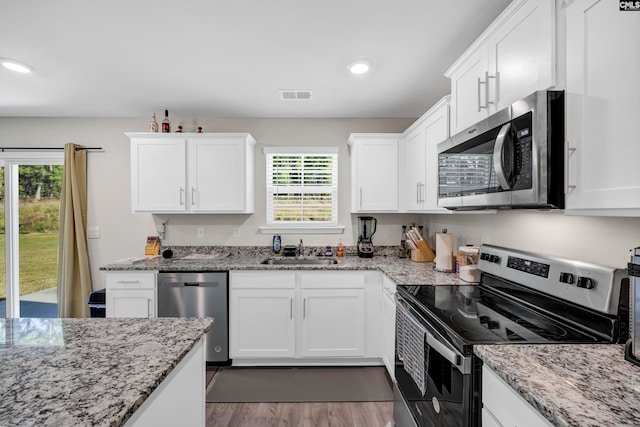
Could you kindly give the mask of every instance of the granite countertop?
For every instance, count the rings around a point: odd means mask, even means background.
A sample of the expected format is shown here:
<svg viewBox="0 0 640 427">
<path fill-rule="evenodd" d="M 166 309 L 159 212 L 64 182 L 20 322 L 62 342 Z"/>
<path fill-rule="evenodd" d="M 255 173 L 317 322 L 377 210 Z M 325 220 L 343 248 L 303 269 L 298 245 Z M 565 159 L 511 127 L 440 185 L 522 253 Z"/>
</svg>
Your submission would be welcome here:
<svg viewBox="0 0 640 427">
<path fill-rule="evenodd" d="M 179 259 L 191 253 L 207 253 L 198 247 L 181 247 L 174 251 L 174 257 L 170 259 L 156 258 L 130 264 L 120 264 L 112 263 L 99 268 L 105 271 L 142 271 L 146 270 L 169 271 L 216 271 L 241 270 L 379 270 L 384 273 L 398 285 L 470 285 L 452 273 L 434 272 L 434 262 L 414 262 L 407 258 L 398 258 L 393 250 L 380 250 L 379 254 L 371 258 L 360 258 L 353 254 L 348 254 L 342 258 L 335 258 L 338 264 L 328 265 L 268 265 L 259 263 L 270 256 L 269 248 L 259 247 L 215 247 L 211 250 L 219 252 L 228 252 L 229 256 L 223 259 L 215 261 L 189 261 Z"/>
<path fill-rule="evenodd" d="M 484 364 L 492 369 L 528 402 L 555 426 L 589 426 L 598 427 L 607 425 L 624 426 L 640 426 L 640 367 L 624 360 L 624 346 L 615 344 L 598 344 L 588 345 L 554 344 L 550 345 L 482 345 L 474 346 L 474 353 L 483 360 Z"/>
<path fill-rule="evenodd" d="M 213 325 L 212 318 L 100 319 L 55 319 L 18 318 L 0 320 L 0 426 L 122 426 L 198 341 Z"/>
</svg>

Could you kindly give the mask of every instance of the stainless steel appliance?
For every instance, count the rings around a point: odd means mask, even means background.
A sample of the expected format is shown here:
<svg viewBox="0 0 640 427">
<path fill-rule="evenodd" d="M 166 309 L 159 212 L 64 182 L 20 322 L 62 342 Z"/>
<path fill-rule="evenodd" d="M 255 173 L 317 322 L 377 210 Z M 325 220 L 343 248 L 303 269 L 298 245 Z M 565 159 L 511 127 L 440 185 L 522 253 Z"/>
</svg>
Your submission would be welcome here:
<svg viewBox="0 0 640 427">
<path fill-rule="evenodd" d="M 631 261 L 628 265 L 628 272 L 631 277 L 630 324 L 630 337 L 625 346 L 625 359 L 637 365 L 640 365 L 640 246 L 632 250 Z"/>
<path fill-rule="evenodd" d="M 488 208 L 564 208 L 564 91 L 538 91 L 498 112 L 479 123 L 457 134 L 438 145 L 438 206 L 454 210 L 472 210 Z"/>
<path fill-rule="evenodd" d="M 214 317 L 214 327 L 207 333 L 206 348 L 206 362 L 226 363 L 229 359 L 228 340 L 228 272 L 159 272 L 158 277 L 158 317 Z"/>
<path fill-rule="evenodd" d="M 628 278 L 624 270 L 483 244 L 480 250 L 479 268 L 482 272 L 479 284 L 474 286 L 397 286 L 397 356 L 395 372 L 397 383 L 394 417 L 398 426 L 481 426 L 482 388 L 482 361 L 473 355 L 473 346 L 478 344 L 577 343 L 623 343 L 628 337 Z"/>
<path fill-rule="evenodd" d="M 377 219 L 370 216 L 362 216 L 358 218 L 358 224 L 359 234 L 357 248 L 357 253 L 359 257 L 365 258 L 369 258 L 373 257 L 374 249 L 372 241 L 372 236 L 376 233 Z"/>
</svg>

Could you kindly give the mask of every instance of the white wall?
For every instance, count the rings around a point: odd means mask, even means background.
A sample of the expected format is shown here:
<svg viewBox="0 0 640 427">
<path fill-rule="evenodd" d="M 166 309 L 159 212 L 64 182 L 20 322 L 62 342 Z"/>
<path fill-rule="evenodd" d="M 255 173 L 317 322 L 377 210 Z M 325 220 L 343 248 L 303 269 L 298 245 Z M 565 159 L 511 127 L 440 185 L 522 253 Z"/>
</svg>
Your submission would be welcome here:
<svg viewBox="0 0 640 427">
<path fill-rule="evenodd" d="M 146 236 L 157 234 L 154 219 L 150 214 L 132 214 L 130 206 L 130 166 L 129 141 L 124 132 L 147 131 L 148 118 L 131 119 L 109 118 L 0 118 L 0 146 L 49 147 L 61 147 L 68 142 L 103 148 L 103 152 L 91 152 L 88 156 L 88 225 L 100 227 L 100 238 L 89 240 L 90 260 L 95 289 L 104 287 L 104 274 L 98 271 L 100 266 L 119 258 L 143 255 Z M 174 129 L 181 123 L 188 132 L 202 125 L 205 132 L 249 132 L 256 138 L 255 163 L 256 212 L 251 215 L 173 215 L 160 217 L 168 222 L 165 243 L 175 245 L 236 245 L 247 246 L 271 244 L 271 235 L 261 234 L 257 228 L 265 223 L 265 162 L 262 148 L 267 145 L 323 145 L 339 147 L 339 224 L 346 226 L 344 235 L 283 235 L 283 244 L 296 243 L 302 236 L 306 245 L 337 245 L 339 238 L 347 245 L 354 244 L 356 237 L 356 216 L 349 213 L 349 158 L 347 150 L 347 137 L 352 132 L 399 132 L 407 128 L 415 119 L 186 119 L 182 121 L 174 116 L 171 123 Z M 373 241 L 377 244 L 397 244 L 400 237 L 400 225 L 419 220 L 417 215 L 376 215 L 379 227 Z M 196 226 L 205 226 L 205 239 L 196 239 Z M 232 237 L 234 227 L 238 227 L 239 237 Z"/>
<path fill-rule="evenodd" d="M 607 265 L 625 269 L 630 255 L 629 250 L 640 245 L 640 218 L 566 216 L 560 211 L 541 212 L 537 211 L 499 211 L 494 214 L 458 214 L 425 216 L 425 223 L 428 227 L 430 237 L 433 241 L 436 232 L 441 232 L 442 228 L 447 228 L 449 233 L 453 234 L 456 247 L 468 244 L 487 243 Z"/>
</svg>

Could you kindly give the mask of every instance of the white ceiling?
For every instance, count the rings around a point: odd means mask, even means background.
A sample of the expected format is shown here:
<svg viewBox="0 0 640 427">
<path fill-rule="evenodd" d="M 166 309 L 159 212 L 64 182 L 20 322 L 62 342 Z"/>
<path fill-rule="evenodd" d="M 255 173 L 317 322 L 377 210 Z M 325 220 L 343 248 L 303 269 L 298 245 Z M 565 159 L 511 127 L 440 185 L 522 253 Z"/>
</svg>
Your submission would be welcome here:
<svg viewBox="0 0 640 427">
<path fill-rule="evenodd" d="M 141 117 L 169 109 L 171 114 L 185 117 L 417 117 L 449 91 L 449 81 L 442 74 L 505 7 L 510 0 L 226 0 L 115 0 L 98 2 L 83 0 L 0 0 L 0 57 L 11 57 L 28 63 L 37 70 L 31 75 L 21 75 L 0 67 L 0 116 Z M 279 99 L 278 89 L 309 89 L 315 91 L 312 101 L 284 101 Z M 368 58 L 374 66 L 368 75 L 356 77 L 347 72 L 347 63 L 356 58 Z"/>
</svg>

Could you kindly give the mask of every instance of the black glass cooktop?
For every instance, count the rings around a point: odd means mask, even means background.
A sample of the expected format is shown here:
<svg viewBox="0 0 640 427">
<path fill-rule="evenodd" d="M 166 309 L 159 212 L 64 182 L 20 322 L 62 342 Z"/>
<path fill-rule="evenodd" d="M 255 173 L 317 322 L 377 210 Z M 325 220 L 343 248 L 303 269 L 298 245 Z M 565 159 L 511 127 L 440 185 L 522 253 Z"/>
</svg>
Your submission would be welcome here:
<svg viewBox="0 0 640 427">
<path fill-rule="evenodd" d="M 475 344 L 512 343 L 586 343 L 611 342 L 611 338 L 602 333 L 582 326 L 594 321 L 591 313 L 574 313 L 572 308 L 547 298 L 543 302 L 535 294 L 523 295 L 524 290 L 510 288 L 511 296 L 498 286 L 492 287 L 481 284 L 470 286 L 398 286 L 398 294 L 409 303 L 415 313 L 419 314 L 432 328 L 459 348 Z M 597 318 L 598 323 L 605 322 L 601 329 L 611 329 L 611 319 Z M 589 319 L 576 320 L 581 316 Z"/>
</svg>

